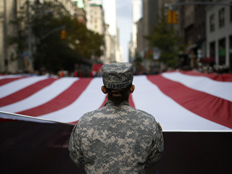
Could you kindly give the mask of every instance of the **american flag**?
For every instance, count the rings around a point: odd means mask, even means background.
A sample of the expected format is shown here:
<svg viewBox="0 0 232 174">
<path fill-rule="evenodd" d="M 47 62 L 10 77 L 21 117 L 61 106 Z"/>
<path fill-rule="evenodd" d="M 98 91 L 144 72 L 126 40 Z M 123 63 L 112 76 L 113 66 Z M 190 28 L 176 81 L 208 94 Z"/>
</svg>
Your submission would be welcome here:
<svg viewBox="0 0 232 174">
<path fill-rule="evenodd" d="M 135 86 L 135 91 L 130 95 L 129 102 L 131 106 L 149 113 L 153 115 L 157 121 L 161 124 L 164 131 L 232 131 L 232 74 L 217 75 L 213 74 L 205 74 L 193 71 L 174 71 L 172 72 L 167 72 L 157 75 L 135 75 L 133 82 Z M 0 76 L 0 118 L 7 119 L 41 122 L 56 123 L 75 124 L 84 113 L 97 109 L 103 106 L 107 100 L 107 96 L 100 91 L 103 84 L 101 77 L 89 78 L 66 77 L 60 78 L 56 77 L 42 76 L 8 75 Z"/>
</svg>

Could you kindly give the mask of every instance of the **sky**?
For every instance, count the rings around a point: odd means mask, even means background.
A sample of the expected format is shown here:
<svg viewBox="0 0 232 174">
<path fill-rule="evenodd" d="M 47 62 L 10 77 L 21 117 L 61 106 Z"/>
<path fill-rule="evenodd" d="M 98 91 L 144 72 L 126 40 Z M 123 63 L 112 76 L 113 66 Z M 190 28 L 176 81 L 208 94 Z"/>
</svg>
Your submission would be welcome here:
<svg viewBox="0 0 232 174">
<path fill-rule="evenodd" d="M 119 43 L 123 50 L 123 61 L 126 62 L 128 61 L 128 45 L 131 39 L 132 25 L 132 0 L 116 0 L 116 10 L 117 22 L 119 30 Z"/>
<path fill-rule="evenodd" d="M 129 56 L 128 45 L 131 40 L 132 26 L 132 1 L 134 0 L 115 0 L 115 4 L 113 1 L 114 0 L 101 0 L 104 8 L 104 3 L 105 3 L 109 4 L 105 10 L 109 11 L 114 12 L 116 11 L 117 25 L 119 29 L 119 44 L 122 48 L 123 52 L 123 61 L 126 62 L 128 61 Z M 112 16 L 109 17 L 107 17 L 107 23 L 109 23 L 110 22 L 112 26 L 114 26 L 116 25 L 111 23 L 114 21 L 114 17 Z M 109 9 L 111 8 L 117 8 L 115 9 Z M 113 6 L 116 5 L 116 7 Z M 111 19 L 113 20 L 108 20 Z"/>
</svg>

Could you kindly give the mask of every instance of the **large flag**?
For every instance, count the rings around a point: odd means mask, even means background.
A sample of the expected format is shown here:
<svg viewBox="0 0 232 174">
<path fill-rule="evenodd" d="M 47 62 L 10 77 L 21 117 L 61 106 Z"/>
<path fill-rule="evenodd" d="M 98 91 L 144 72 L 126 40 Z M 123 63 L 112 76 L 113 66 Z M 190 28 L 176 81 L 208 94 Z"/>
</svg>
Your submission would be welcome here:
<svg viewBox="0 0 232 174">
<path fill-rule="evenodd" d="M 176 71 L 172 72 L 168 72 L 157 75 L 144 75 L 134 76 L 135 91 L 130 97 L 129 104 L 137 109 L 143 110 L 153 115 L 157 121 L 161 124 L 164 131 L 232 131 L 232 74 L 218 75 L 211 74 L 207 75 L 192 71 L 185 72 Z M 100 91 L 103 84 L 101 77 L 91 78 L 83 78 L 65 77 L 61 78 L 44 76 L 37 76 L 7 75 L 5 76 L 0 76 L 0 118 L 7 119 L 11 119 L 41 122 L 58 122 L 70 124 L 76 123 L 83 114 L 102 107 L 107 100 L 107 96 Z"/>
</svg>

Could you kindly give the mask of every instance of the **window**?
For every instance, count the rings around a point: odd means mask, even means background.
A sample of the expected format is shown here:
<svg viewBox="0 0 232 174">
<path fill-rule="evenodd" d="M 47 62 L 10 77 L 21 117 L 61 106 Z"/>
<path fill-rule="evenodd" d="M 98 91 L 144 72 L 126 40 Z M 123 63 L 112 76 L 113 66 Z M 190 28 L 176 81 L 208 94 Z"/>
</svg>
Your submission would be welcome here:
<svg viewBox="0 0 232 174">
<path fill-rule="evenodd" d="M 209 46 L 210 50 L 210 58 L 215 58 L 215 42 L 211 42 Z"/>
<path fill-rule="evenodd" d="M 229 62 L 230 67 L 230 71 L 232 71 L 232 34 L 229 38 L 229 61 L 230 63 Z"/>
<path fill-rule="evenodd" d="M 77 1 L 75 1 L 74 0 L 73 5 L 77 7 Z"/>
<path fill-rule="evenodd" d="M 215 30 L 215 15 L 213 13 L 210 17 L 210 30 L 211 32 Z"/>
<path fill-rule="evenodd" d="M 225 40 L 225 38 L 221 39 L 218 41 L 218 46 L 219 54 L 218 52 L 219 56 L 219 65 L 225 65 L 226 61 L 225 63 L 226 58 L 225 60 L 226 53 Z"/>
<path fill-rule="evenodd" d="M 230 12 L 230 22 L 232 22 L 232 3 L 231 1 Z"/>
<path fill-rule="evenodd" d="M 223 8 L 219 10 L 219 27 L 223 27 L 225 24 L 225 8 Z"/>
</svg>

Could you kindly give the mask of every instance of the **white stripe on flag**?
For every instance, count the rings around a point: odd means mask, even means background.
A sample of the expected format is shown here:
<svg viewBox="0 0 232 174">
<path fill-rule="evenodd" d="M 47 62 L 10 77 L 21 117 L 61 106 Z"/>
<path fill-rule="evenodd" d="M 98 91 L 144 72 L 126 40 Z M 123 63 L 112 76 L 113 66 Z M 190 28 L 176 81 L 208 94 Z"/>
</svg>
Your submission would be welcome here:
<svg viewBox="0 0 232 174">
<path fill-rule="evenodd" d="M 227 100 L 232 101 L 232 92 L 230 92 L 232 88 L 232 82 L 224 82 L 216 81 L 206 77 L 200 76 L 196 76 L 186 75 L 178 72 L 175 72 L 171 73 L 162 73 L 163 77 L 167 78 L 167 79 L 175 81 L 180 83 L 192 89 L 207 93 L 217 97 L 222 98 Z"/>
<path fill-rule="evenodd" d="M 0 76 L 0 80 L 3 79 L 15 78 L 20 77 L 29 77 L 31 76 L 18 75 L 2 75 L 4 76 Z"/>
<path fill-rule="evenodd" d="M 39 81 L 43 80 L 47 78 L 46 76 L 42 76 L 38 77 L 32 77 L 20 79 L 14 81 L 6 84 L 0 87 L 0 98 L 2 98 L 9 95 L 22 89 Z"/>
<path fill-rule="evenodd" d="M 34 94 L 23 100 L 0 108 L 1 111 L 12 112 L 19 112 L 35 107 L 43 104 L 51 100 L 61 93 L 74 83 L 74 82 L 79 79 L 76 78 L 60 78 L 50 85 L 46 87 Z"/>
<path fill-rule="evenodd" d="M 155 117 L 157 121 L 161 123 L 164 131 L 169 130 L 167 131 L 174 130 L 232 130 L 228 128 L 213 122 L 205 119 L 195 114 L 184 108 L 169 97 L 162 93 L 158 87 L 152 83 L 144 76 L 134 76 L 135 91 L 132 96 L 136 108 L 143 110 L 149 113 Z"/>
<path fill-rule="evenodd" d="M 101 91 L 101 87 L 103 84 L 102 82 L 102 78 L 95 77 L 90 83 L 87 88 L 83 92 L 78 99 L 68 106 L 64 108 L 59 110 L 39 117 L 40 118 L 42 118 L 56 121 L 65 123 L 77 121 L 82 116 L 87 112 L 89 112 L 97 109 L 101 106 L 105 99 L 105 95 Z"/>
<path fill-rule="evenodd" d="M 55 122 L 52 120 L 39 119 L 39 118 L 28 116 L 19 114 L 11 113 L 0 111 L 0 118 L 7 119 L 16 120 L 27 121 L 32 122 L 47 123 L 58 123 L 56 122 Z"/>
</svg>

